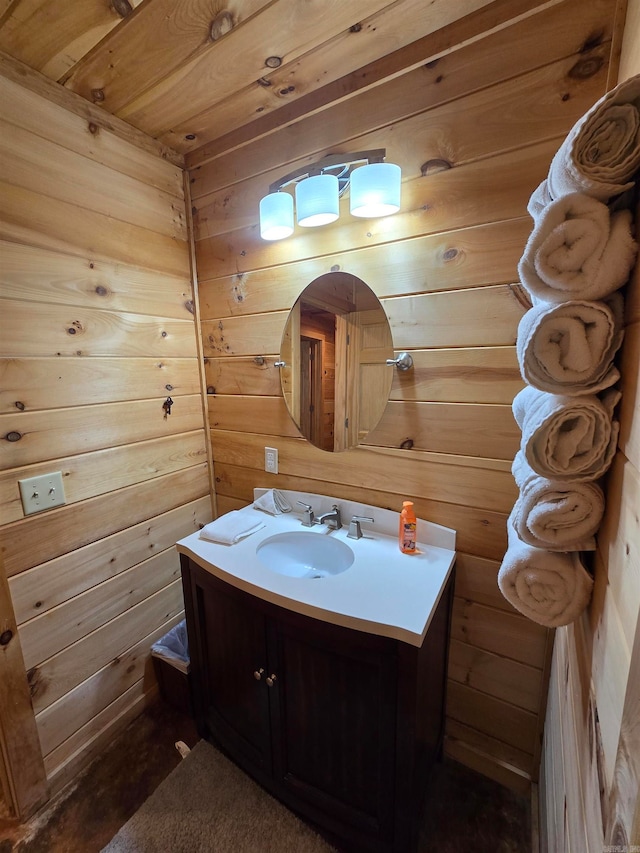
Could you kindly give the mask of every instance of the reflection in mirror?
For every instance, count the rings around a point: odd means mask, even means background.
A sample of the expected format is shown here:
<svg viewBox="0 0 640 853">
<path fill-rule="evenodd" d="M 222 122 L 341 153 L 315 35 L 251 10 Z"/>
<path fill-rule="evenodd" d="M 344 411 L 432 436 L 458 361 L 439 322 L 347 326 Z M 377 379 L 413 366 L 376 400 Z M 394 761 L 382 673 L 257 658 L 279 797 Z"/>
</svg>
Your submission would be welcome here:
<svg viewBox="0 0 640 853">
<path fill-rule="evenodd" d="M 343 272 L 332 272 L 319 277 L 307 286 L 292 308 L 284 330 L 280 354 L 282 390 L 289 413 L 302 435 L 318 448 L 329 451 L 339 451 L 358 445 L 379 422 L 387 402 L 393 377 L 393 369 L 385 361 L 393 356 L 392 336 L 385 312 L 372 290 L 359 278 Z"/>
</svg>

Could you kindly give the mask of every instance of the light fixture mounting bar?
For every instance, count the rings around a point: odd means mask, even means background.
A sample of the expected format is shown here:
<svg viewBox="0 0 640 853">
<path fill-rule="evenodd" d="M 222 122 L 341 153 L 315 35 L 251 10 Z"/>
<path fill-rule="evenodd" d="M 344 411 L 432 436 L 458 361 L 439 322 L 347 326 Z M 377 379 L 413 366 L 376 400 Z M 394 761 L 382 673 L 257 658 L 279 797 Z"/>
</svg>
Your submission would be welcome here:
<svg viewBox="0 0 640 853">
<path fill-rule="evenodd" d="M 342 169 L 338 176 L 341 181 L 347 181 L 353 166 L 360 164 L 383 163 L 387 149 L 373 149 L 365 151 L 343 154 L 334 154 L 328 155 L 318 162 L 300 168 L 288 174 L 269 185 L 269 192 L 274 193 L 280 191 L 290 184 L 295 184 L 302 180 L 311 176 Z"/>
</svg>

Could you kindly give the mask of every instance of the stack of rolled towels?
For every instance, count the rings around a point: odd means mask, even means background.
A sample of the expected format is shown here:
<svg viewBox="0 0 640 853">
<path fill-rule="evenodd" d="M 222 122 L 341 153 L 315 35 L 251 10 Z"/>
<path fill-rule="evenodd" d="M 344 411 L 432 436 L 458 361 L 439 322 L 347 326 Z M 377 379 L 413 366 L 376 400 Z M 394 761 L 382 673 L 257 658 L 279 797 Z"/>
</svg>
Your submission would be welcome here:
<svg viewBox="0 0 640 853">
<path fill-rule="evenodd" d="M 613 360 L 623 340 L 624 302 L 620 290 L 627 282 L 637 254 L 629 196 L 640 171 L 640 75 L 636 75 L 604 96 L 575 124 L 551 162 L 548 176 L 534 192 L 527 207 L 535 223 L 517 270 L 533 305 L 518 324 L 517 357 L 525 388 L 514 398 L 513 413 L 522 433 L 521 446 L 511 469 L 520 493 L 507 522 L 508 547 L 498 575 L 498 584 L 505 598 L 520 612 L 544 626 L 557 627 L 573 622 L 590 602 L 593 580 L 580 555 L 595 548 L 595 537 L 606 507 L 600 480 L 613 462 L 619 428 L 614 412 L 621 395 L 615 386 L 621 376 Z"/>
</svg>

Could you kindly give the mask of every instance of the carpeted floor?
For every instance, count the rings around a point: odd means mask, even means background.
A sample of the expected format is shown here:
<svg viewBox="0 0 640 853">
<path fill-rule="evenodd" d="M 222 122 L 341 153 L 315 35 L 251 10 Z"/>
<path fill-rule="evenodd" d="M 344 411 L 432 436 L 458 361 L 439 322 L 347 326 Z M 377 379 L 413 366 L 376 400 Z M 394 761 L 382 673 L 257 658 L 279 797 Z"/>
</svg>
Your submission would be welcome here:
<svg viewBox="0 0 640 853">
<path fill-rule="evenodd" d="M 200 741 L 190 753 L 127 823 L 105 849 L 104 853 L 227 853 L 257 853 L 329 853 L 333 849 L 314 832 L 287 809 L 263 790 L 208 742 Z"/>
<path fill-rule="evenodd" d="M 22 826 L 0 819 L 0 853 L 100 853 L 172 770 L 185 766 L 173 744 L 180 739 L 193 748 L 199 740 L 192 718 L 158 702 L 137 718 L 85 772 L 71 789 L 52 801 L 44 811 Z M 531 853 L 531 817 L 529 800 L 452 761 L 446 760 L 434 768 L 417 853 Z M 282 847 L 268 848 L 261 842 L 252 846 L 251 853 L 281 853 Z M 207 853 L 236 853 L 236 849 L 208 846 Z M 178 849 L 163 843 L 160 853 L 175 853 Z"/>
<path fill-rule="evenodd" d="M 335 849 L 303 822 L 261 788 L 209 743 L 201 740 L 186 758 L 167 778 L 104 849 L 104 853 L 256 853 L 335 853 Z M 529 823 L 517 810 L 505 808 L 505 797 L 491 801 L 492 781 L 477 777 L 462 801 L 459 796 L 461 784 L 469 783 L 468 771 L 454 764 L 436 774 L 439 795 L 430 799 L 423 823 L 418 853 L 458 853 L 469 850 L 497 853 L 519 853 L 528 849 Z M 459 810 L 456 829 L 452 826 L 450 809 L 443 808 L 444 802 L 455 803 Z"/>
</svg>

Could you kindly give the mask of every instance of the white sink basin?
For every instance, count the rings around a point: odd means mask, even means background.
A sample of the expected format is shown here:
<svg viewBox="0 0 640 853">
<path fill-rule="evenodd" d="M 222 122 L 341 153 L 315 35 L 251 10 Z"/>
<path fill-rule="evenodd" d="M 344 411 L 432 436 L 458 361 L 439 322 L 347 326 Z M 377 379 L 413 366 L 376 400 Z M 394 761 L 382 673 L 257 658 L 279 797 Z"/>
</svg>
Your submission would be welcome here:
<svg viewBox="0 0 640 853">
<path fill-rule="evenodd" d="M 327 577 L 339 574 L 347 570 L 354 561 L 354 553 L 348 545 L 325 534 L 303 531 L 291 531 L 277 534 L 263 540 L 256 550 L 256 554 L 260 562 L 267 568 L 276 573 L 292 577 L 314 579 Z"/>
</svg>

